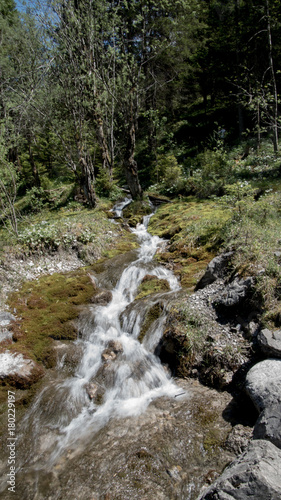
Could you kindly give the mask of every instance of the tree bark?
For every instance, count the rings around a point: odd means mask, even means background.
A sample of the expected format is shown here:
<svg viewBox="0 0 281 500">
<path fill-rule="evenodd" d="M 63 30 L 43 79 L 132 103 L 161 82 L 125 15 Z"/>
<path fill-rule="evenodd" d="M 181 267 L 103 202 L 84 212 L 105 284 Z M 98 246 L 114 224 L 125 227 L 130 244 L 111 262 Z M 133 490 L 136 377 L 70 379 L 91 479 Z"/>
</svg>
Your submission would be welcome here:
<svg viewBox="0 0 281 500">
<path fill-rule="evenodd" d="M 134 158 L 135 154 L 136 130 L 135 124 L 132 107 L 131 103 L 131 110 L 129 121 L 129 128 L 128 132 L 127 143 L 124 158 L 124 169 L 126 178 L 132 198 L 137 199 L 141 199 L 143 195 L 142 189 L 139 182 L 138 176 L 137 163 Z"/>
<path fill-rule="evenodd" d="M 40 179 L 34 158 L 31 145 L 31 141 L 29 139 L 29 158 L 32 170 L 33 177 L 34 179 L 34 183 L 37 188 L 39 188 L 41 185 Z"/>
<path fill-rule="evenodd" d="M 94 190 L 92 182 L 93 178 L 92 171 L 84 157 L 80 157 L 80 158 L 79 162 L 81 166 L 80 185 L 80 186 L 89 205 L 93 208 L 95 207 L 97 202 L 96 197 L 95 190 Z"/>
<path fill-rule="evenodd" d="M 103 169 L 109 172 L 110 177 L 112 177 L 112 171 L 113 167 L 110 154 L 108 148 L 104 132 L 104 126 L 102 117 L 96 116 L 97 126 L 97 132 L 98 140 L 102 155 L 102 165 Z"/>
<path fill-rule="evenodd" d="M 272 47 L 271 24 L 270 17 L 269 0 L 266 0 L 267 20 L 267 30 L 269 49 L 269 66 L 271 74 L 273 89 L 273 121 L 272 125 L 273 135 L 273 140 L 274 152 L 277 153 L 278 151 L 278 98 L 276 81 L 274 69 L 273 59 L 272 52 Z"/>
</svg>

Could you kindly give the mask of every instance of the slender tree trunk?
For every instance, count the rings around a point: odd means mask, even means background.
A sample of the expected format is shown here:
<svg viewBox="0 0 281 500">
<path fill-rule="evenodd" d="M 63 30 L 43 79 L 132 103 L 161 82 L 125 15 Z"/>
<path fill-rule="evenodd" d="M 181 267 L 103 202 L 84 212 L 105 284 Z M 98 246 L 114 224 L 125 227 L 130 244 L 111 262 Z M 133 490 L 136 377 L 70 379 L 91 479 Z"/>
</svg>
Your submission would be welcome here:
<svg viewBox="0 0 281 500">
<path fill-rule="evenodd" d="M 113 164 L 112 166 L 111 156 L 109 152 L 105 135 L 104 130 L 104 122 L 102 118 L 96 113 L 97 130 L 97 134 L 98 140 L 102 155 L 102 165 L 103 169 L 109 172 L 110 176 L 111 178 L 112 176 L 112 172 Z"/>
<path fill-rule="evenodd" d="M 32 170 L 34 181 L 35 186 L 39 188 L 41 185 L 39 174 L 36 165 L 34 158 L 31 144 L 31 140 L 29 139 L 28 145 L 29 147 L 29 158 Z"/>
<path fill-rule="evenodd" d="M 258 152 L 260 150 L 261 142 L 261 134 L 260 117 L 260 104 L 258 100 L 257 109 L 257 148 Z"/>
<path fill-rule="evenodd" d="M 126 179 L 128 184 L 129 188 L 131 194 L 134 199 L 141 199 L 143 194 L 142 189 L 139 182 L 138 176 L 137 163 L 134 158 L 135 154 L 136 134 L 136 128 L 132 106 L 131 102 L 129 121 L 129 127 L 127 141 L 124 158 L 124 167 Z"/>
<path fill-rule="evenodd" d="M 236 42 L 236 71 L 237 81 L 239 82 L 241 81 L 240 72 L 240 58 L 241 60 L 240 51 L 239 40 L 241 39 L 240 28 L 240 0 L 236 0 L 235 7 L 235 20 Z M 240 102 L 238 102 L 237 107 L 238 117 L 239 133 L 239 137 L 240 141 L 242 140 L 244 131 L 244 125 L 243 110 L 242 106 Z"/>
<path fill-rule="evenodd" d="M 278 98 L 276 81 L 274 69 L 273 59 L 272 52 L 272 47 L 271 24 L 270 17 L 269 0 L 266 0 L 267 20 L 267 30 L 269 49 L 269 66 L 271 74 L 273 89 L 273 122 L 272 126 L 273 134 L 273 140 L 274 150 L 276 154 L 278 151 L 278 121 L 277 123 L 278 117 Z"/>
</svg>

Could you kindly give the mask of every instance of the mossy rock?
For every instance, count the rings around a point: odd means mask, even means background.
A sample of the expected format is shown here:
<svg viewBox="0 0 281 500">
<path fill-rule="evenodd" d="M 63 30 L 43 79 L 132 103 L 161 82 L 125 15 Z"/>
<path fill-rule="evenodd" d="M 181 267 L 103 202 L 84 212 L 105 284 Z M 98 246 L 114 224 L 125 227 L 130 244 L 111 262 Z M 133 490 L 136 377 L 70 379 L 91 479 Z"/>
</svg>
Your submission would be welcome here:
<svg viewBox="0 0 281 500">
<path fill-rule="evenodd" d="M 148 199 L 144 199 L 146 200 L 136 200 L 131 203 L 126 207 L 124 208 L 123 213 L 123 217 L 127 219 L 130 219 L 134 217 L 142 217 L 151 213 L 151 209 L 150 204 Z"/>
<path fill-rule="evenodd" d="M 137 299 L 141 299 L 151 294 L 163 292 L 166 292 L 170 290 L 170 287 L 168 281 L 164 279 L 160 279 L 155 276 L 151 275 L 146 275 L 141 283 L 138 288 L 138 292 L 136 297 L 136 301 Z"/>
<path fill-rule="evenodd" d="M 135 215 L 131 217 L 130 217 L 127 222 L 128 222 L 129 226 L 132 227 L 136 227 L 137 225 L 142 223 L 143 217 L 142 215 Z"/>
<path fill-rule="evenodd" d="M 161 302 L 157 302 L 148 310 L 145 316 L 144 320 L 142 324 L 138 338 L 139 342 L 142 343 L 147 332 L 151 326 L 161 315 L 163 311 L 164 307 L 162 303 Z"/>
<path fill-rule="evenodd" d="M 52 347 L 52 339 L 65 340 L 74 340 L 78 337 L 76 327 L 73 321 L 79 316 L 81 305 L 89 303 L 95 291 L 95 287 L 86 269 L 82 269 L 64 274 L 56 273 L 50 276 L 44 276 L 35 281 L 25 283 L 20 291 L 13 293 L 9 299 L 9 305 L 11 309 L 16 311 L 21 320 L 16 321 L 12 326 L 14 344 L 8 348 L 15 352 L 21 352 L 42 363 L 49 368 L 55 365 L 55 356 Z"/>
</svg>

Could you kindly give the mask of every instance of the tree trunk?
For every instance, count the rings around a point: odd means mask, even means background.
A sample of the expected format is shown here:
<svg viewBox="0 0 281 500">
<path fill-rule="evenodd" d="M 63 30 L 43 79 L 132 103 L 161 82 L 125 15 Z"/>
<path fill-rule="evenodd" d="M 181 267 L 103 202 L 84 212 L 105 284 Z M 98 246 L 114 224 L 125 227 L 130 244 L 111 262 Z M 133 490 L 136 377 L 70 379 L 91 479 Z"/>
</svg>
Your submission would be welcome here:
<svg viewBox="0 0 281 500">
<path fill-rule="evenodd" d="M 87 201 L 92 208 L 94 208 L 95 207 L 97 202 L 96 197 L 95 191 L 93 187 L 92 180 L 92 174 L 91 169 L 88 164 L 86 160 L 82 157 L 79 161 L 81 166 L 80 187 L 84 194 Z"/>
<path fill-rule="evenodd" d="M 269 49 L 269 66 L 271 74 L 273 89 L 273 123 L 272 121 L 273 138 L 274 152 L 277 153 L 278 151 L 278 98 L 276 81 L 273 62 L 272 49 L 271 25 L 270 17 L 269 0 L 266 0 L 267 18 L 267 30 Z"/>
<path fill-rule="evenodd" d="M 103 169 L 109 172 L 110 177 L 112 177 L 112 171 L 113 167 L 110 154 L 108 149 L 106 140 L 104 132 L 104 126 L 102 118 L 96 116 L 97 124 L 97 133 L 99 145 L 101 149 L 102 155 L 102 165 Z"/>
<path fill-rule="evenodd" d="M 31 141 L 29 139 L 29 158 L 32 170 L 33 177 L 34 179 L 34 183 L 37 188 L 40 188 L 41 184 L 40 179 L 34 158 L 31 145 Z"/>
<path fill-rule="evenodd" d="M 143 194 L 142 189 L 139 182 L 138 176 L 137 163 L 134 158 L 135 152 L 135 125 L 133 116 L 132 107 L 131 106 L 130 120 L 127 142 L 124 159 L 124 166 L 125 174 L 126 178 L 132 198 L 137 199 L 141 199 Z"/>
</svg>

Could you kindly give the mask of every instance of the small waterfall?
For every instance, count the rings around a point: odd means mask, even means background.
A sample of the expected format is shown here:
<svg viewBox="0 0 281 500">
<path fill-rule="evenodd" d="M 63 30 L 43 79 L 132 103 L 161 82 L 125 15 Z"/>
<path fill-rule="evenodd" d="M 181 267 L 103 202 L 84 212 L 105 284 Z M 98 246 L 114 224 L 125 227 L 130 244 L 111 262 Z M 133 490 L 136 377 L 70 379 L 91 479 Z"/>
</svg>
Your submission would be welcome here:
<svg viewBox="0 0 281 500">
<path fill-rule="evenodd" d="M 123 209 L 127 206 L 132 202 L 132 197 L 130 196 L 126 196 L 125 199 L 117 203 L 116 204 L 111 211 L 112 211 L 116 218 L 118 218 L 122 217 L 122 213 Z"/>
<path fill-rule="evenodd" d="M 132 304 L 137 293 L 138 286 L 148 271 L 161 279 L 167 280 L 172 291 L 178 291 L 180 286 L 172 272 L 158 265 L 153 259 L 155 253 L 163 241 L 159 237 L 150 235 L 147 230 L 150 216 L 146 216 L 143 223 L 133 230 L 140 243 L 137 259 L 126 267 L 112 292 L 112 300 L 105 306 L 90 306 L 89 316 L 92 320 L 87 324 L 83 323 L 83 337 L 76 342 L 83 350 L 83 354 L 74 376 L 64 379 L 59 377 L 43 390 L 25 417 L 23 432 L 32 427 L 34 438 L 34 450 L 33 455 L 37 470 L 52 468 L 64 451 L 82 449 L 84 441 L 88 440 L 112 419 L 138 415 L 145 411 L 151 401 L 162 396 L 174 397 L 183 392 L 173 381 L 158 359 L 152 352 L 161 335 L 164 318 L 158 318 L 150 337 L 142 344 L 137 340 L 141 326 L 141 321 Z M 120 322 L 120 316 L 131 303 L 130 317 L 125 321 Z M 115 215 L 119 213 L 128 202 L 127 198 L 123 203 L 114 208 Z"/>
</svg>

